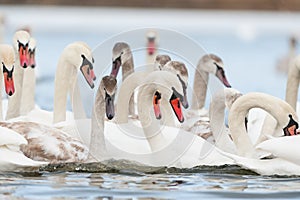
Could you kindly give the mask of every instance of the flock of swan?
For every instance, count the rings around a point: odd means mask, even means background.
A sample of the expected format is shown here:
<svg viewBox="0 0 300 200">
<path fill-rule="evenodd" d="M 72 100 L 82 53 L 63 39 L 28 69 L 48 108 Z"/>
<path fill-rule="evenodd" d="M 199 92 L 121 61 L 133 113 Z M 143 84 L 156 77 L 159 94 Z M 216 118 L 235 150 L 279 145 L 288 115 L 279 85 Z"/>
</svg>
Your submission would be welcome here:
<svg viewBox="0 0 300 200">
<path fill-rule="evenodd" d="M 95 76 L 92 49 L 84 42 L 74 42 L 65 47 L 58 61 L 55 77 L 54 111 L 50 112 L 41 109 L 34 103 L 35 74 L 35 54 L 36 42 L 28 32 L 21 30 L 14 34 L 12 45 L 0 44 L 1 76 L 8 99 L 7 109 L 3 106 L 0 98 L 1 119 L 0 126 L 0 171 L 9 171 L 33 169 L 51 163 L 74 162 L 94 162 L 109 159 L 126 159 L 153 166 L 164 166 L 189 168 L 199 165 L 213 165 L 236 164 L 264 175 L 300 175 L 300 158 L 297 154 L 300 139 L 298 135 L 298 117 L 296 112 L 297 96 L 300 74 L 300 57 L 296 57 L 290 64 L 285 101 L 267 94 L 254 92 L 245 94 L 233 89 L 226 77 L 222 59 L 214 54 L 207 54 L 201 57 L 194 72 L 189 72 L 185 64 L 171 59 L 170 55 L 158 54 L 155 31 L 147 34 L 147 61 L 150 70 L 135 71 L 133 55 L 129 45 L 125 42 L 117 42 L 112 48 L 112 58 L 111 73 L 102 77 Z M 72 112 L 66 111 L 68 95 L 73 95 L 77 75 L 83 76 L 87 85 L 96 92 L 91 118 L 84 122 L 90 124 L 90 129 L 83 135 L 76 134 L 76 124 Z M 208 111 L 204 107 L 208 88 L 207 84 L 210 75 L 216 76 L 225 88 L 213 94 Z M 248 127 L 260 120 L 264 120 L 261 133 L 257 130 L 258 140 L 254 142 Z M 263 119 L 250 119 L 249 112 L 251 108 L 260 108 L 269 114 Z M 193 91 L 188 91 L 188 82 L 190 74 L 194 75 Z M 122 83 L 118 88 L 117 79 L 120 69 L 122 73 Z M 188 98 L 189 92 L 193 92 L 193 98 L 190 106 Z M 228 110 L 228 125 L 225 124 L 225 109 Z M 96 79 L 101 79 L 100 84 L 96 85 Z"/>
</svg>

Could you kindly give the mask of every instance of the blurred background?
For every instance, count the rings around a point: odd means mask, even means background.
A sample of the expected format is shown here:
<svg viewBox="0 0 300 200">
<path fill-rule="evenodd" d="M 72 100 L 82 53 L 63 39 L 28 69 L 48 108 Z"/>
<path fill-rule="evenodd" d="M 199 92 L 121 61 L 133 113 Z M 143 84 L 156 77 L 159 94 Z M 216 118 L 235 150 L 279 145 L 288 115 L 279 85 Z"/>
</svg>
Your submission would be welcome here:
<svg viewBox="0 0 300 200">
<path fill-rule="evenodd" d="M 112 0 L 87 0 L 83 1 L 65 0 L 0 0 L 0 24 L 1 42 L 12 43 L 12 38 L 15 31 L 21 28 L 30 30 L 32 35 L 37 41 L 36 60 L 37 58 L 38 82 L 36 94 L 36 101 L 42 108 L 52 110 L 53 106 L 53 83 L 56 66 L 59 56 L 65 46 L 71 42 L 81 40 L 86 42 L 93 48 L 118 33 L 134 29 L 148 27 L 153 29 L 158 28 L 169 29 L 183 33 L 194 40 L 204 48 L 206 52 L 218 54 L 224 61 L 228 78 L 232 86 L 244 93 L 255 91 L 268 93 L 281 98 L 285 97 L 286 74 L 289 60 L 299 52 L 298 43 L 300 32 L 300 1 L 294 0 L 181 0 L 174 1 L 170 0 L 128 0 L 124 1 Z M 190 72 L 190 76 L 192 79 L 194 72 Z"/>
</svg>

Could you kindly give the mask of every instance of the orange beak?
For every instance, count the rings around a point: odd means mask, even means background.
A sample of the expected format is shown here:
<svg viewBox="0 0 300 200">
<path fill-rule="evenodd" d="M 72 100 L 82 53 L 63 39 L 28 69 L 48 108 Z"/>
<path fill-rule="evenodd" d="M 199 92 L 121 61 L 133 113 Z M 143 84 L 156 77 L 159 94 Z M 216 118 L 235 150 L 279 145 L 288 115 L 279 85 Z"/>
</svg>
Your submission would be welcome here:
<svg viewBox="0 0 300 200">
<path fill-rule="evenodd" d="M 296 135 L 296 125 L 294 125 L 292 126 L 287 129 L 290 135 L 291 136 Z"/>
<path fill-rule="evenodd" d="M 80 69 L 87 82 L 92 89 L 94 88 L 94 80 L 96 80 L 96 77 L 94 72 L 92 63 L 87 59 L 83 56 L 82 55 L 83 60 L 82 65 L 81 64 Z"/>
<path fill-rule="evenodd" d="M 8 75 L 11 75 L 7 72 L 2 73 L 4 74 L 5 90 L 7 95 L 11 96 L 13 95 L 15 91 L 13 77 Z"/>
<path fill-rule="evenodd" d="M 160 105 L 161 94 L 157 91 L 156 91 L 153 98 L 153 104 L 154 112 L 156 119 L 161 119 L 161 114 L 160 107 L 159 103 Z"/>
<path fill-rule="evenodd" d="M 19 45 L 19 52 L 20 64 L 23 68 L 27 68 L 27 67 L 29 64 L 29 56 L 28 49 L 28 45 L 24 46 L 23 45 Z"/>
<path fill-rule="evenodd" d="M 154 54 L 156 49 L 155 44 L 155 38 L 148 38 L 148 40 L 147 51 L 149 55 L 153 55 Z"/>
<path fill-rule="evenodd" d="M 298 126 L 299 128 L 298 122 L 296 122 L 293 118 L 291 114 L 289 116 L 290 119 L 289 122 L 287 126 L 283 128 L 284 135 L 287 136 L 291 136 L 299 134 L 297 132 Z"/>
<path fill-rule="evenodd" d="M 35 68 L 36 64 L 35 59 L 35 50 L 29 50 L 29 66 L 31 66 L 31 68 Z"/>
<path fill-rule="evenodd" d="M 172 108 L 179 122 L 182 123 L 184 122 L 184 119 L 182 111 L 180 102 L 180 98 L 175 96 L 173 92 L 172 98 L 171 96 L 170 103 Z"/>
</svg>

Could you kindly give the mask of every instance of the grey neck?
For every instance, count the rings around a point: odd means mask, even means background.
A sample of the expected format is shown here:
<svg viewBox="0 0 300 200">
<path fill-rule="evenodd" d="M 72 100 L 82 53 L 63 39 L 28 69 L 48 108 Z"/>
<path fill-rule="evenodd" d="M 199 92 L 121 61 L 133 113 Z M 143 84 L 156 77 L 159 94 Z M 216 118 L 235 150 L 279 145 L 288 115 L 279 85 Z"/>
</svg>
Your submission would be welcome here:
<svg viewBox="0 0 300 200">
<path fill-rule="evenodd" d="M 209 73 L 203 71 L 198 68 L 200 68 L 200 64 L 198 64 L 197 69 L 195 72 L 193 88 L 193 93 L 192 104 L 191 108 L 195 110 L 200 109 L 201 109 L 205 106 L 205 102 L 206 98 L 207 88 L 209 77 Z"/>
<path fill-rule="evenodd" d="M 105 101 L 102 95 L 98 92 L 96 98 L 92 113 L 92 119 L 91 124 L 92 122 L 92 128 L 90 146 L 90 157 L 96 159 L 97 161 L 102 160 L 107 153 L 106 149 L 104 131 L 104 122 L 105 116 L 104 118 L 105 110 Z"/>
</svg>

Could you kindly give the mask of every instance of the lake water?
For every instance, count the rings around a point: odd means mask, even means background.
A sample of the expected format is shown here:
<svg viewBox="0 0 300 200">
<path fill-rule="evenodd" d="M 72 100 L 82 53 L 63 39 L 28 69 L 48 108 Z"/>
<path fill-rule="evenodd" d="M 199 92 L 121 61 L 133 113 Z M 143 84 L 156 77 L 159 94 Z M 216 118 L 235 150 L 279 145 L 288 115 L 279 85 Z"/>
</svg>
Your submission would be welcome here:
<svg viewBox="0 0 300 200">
<path fill-rule="evenodd" d="M 32 28 L 32 34 L 38 41 L 37 56 L 38 84 L 36 94 L 36 102 L 41 108 L 52 110 L 54 75 L 58 58 L 64 47 L 71 42 L 81 40 L 86 42 L 93 48 L 107 40 L 112 36 L 124 31 L 148 27 L 165 28 L 180 32 L 193 39 L 207 51 L 221 56 L 226 66 L 226 73 L 232 86 L 244 93 L 255 91 L 265 92 L 283 98 L 285 91 L 286 76 L 276 72 L 275 67 L 276 61 L 288 52 L 288 39 L 291 34 L 298 34 L 300 29 L 297 25 L 300 19 L 300 13 L 246 12 L 227 12 L 188 10 L 138 9 L 128 9 L 77 7 L 0 6 L 0 13 L 4 13 L 6 17 L 5 42 L 11 43 L 13 32 L 20 27 L 27 25 Z M 36 173 L 8 173 L 0 174 L 0 197 L 4 199 L 62 199 L 66 198 L 75 199 L 200 199 L 205 198 L 218 199 L 222 198 L 233 199 L 252 198 L 287 199 L 299 197 L 300 177 L 268 177 L 255 175 L 241 170 L 236 165 L 222 169 L 212 169 L 212 168 L 176 171 L 171 169 L 159 171 L 154 173 L 147 173 L 143 170 L 129 169 L 96 172 L 92 173 L 81 169 L 57 168 L 53 171 L 49 169 Z"/>
</svg>

